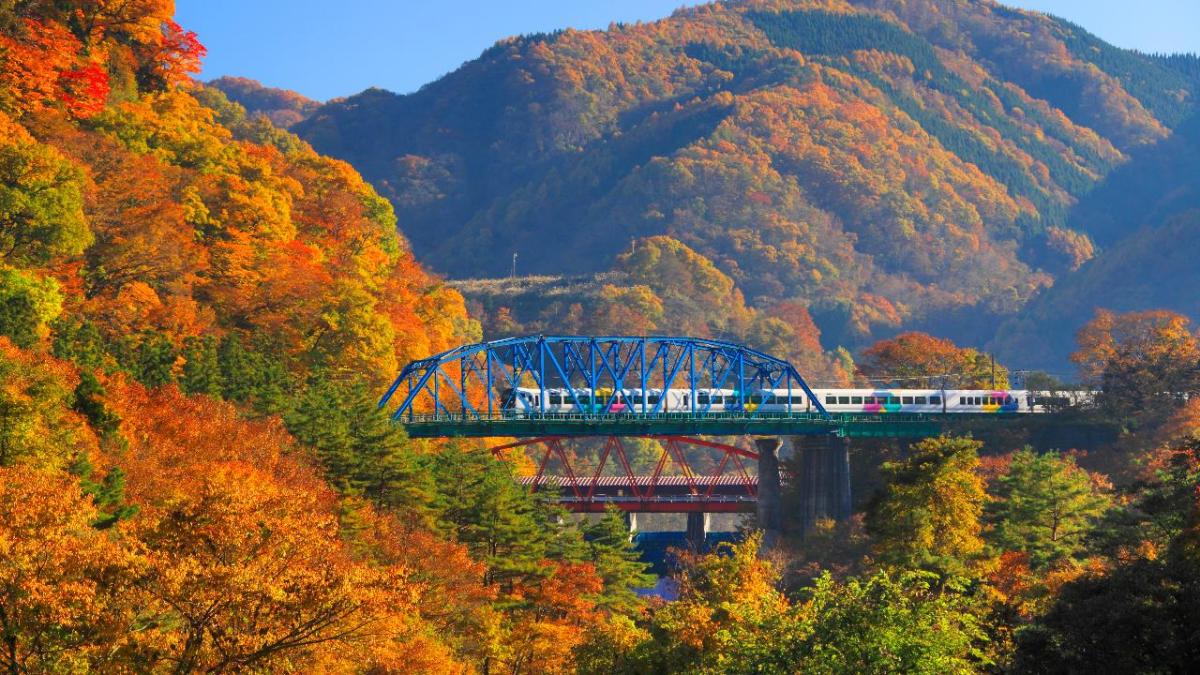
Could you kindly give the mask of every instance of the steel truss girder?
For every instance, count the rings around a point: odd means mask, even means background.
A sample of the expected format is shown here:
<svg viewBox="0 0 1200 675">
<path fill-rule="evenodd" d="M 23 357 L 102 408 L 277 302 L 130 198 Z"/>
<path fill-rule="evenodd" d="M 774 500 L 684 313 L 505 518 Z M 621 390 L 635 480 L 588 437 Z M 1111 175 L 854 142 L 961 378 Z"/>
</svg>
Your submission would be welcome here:
<svg viewBox="0 0 1200 675">
<path fill-rule="evenodd" d="M 412 422 L 418 411 L 434 420 L 451 419 L 453 409 L 462 421 L 494 420 L 505 415 L 499 392 L 524 386 L 537 390 L 537 400 L 533 405 L 519 396 L 513 401 L 526 419 L 546 415 L 547 389 L 566 389 L 576 408 L 598 419 L 613 413 L 622 389 L 639 389 L 644 393 L 640 401 L 630 403 L 624 414 L 636 417 L 662 415 L 666 396 L 649 405 L 646 390 L 653 388 L 687 390 L 689 414 L 708 414 L 712 403 L 698 406 L 696 391 L 708 389 L 728 389 L 737 392 L 737 406 L 748 420 L 756 418 L 757 408 L 746 409 L 746 396 L 749 391 L 787 389 L 787 413 L 792 414 L 791 392 L 798 387 L 820 416 L 829 420 L 829 414 L 794 367 L 789 362 L 735 343 L 709 339 L 667 336 L 644 337 L 528 336 L 463 346 L 407 364 L 379 401 L 380 409 L 396 404 L 390 415 L 394 420 Z M 585 406 L 577 390 L 587 390 Z"/>
</svg>

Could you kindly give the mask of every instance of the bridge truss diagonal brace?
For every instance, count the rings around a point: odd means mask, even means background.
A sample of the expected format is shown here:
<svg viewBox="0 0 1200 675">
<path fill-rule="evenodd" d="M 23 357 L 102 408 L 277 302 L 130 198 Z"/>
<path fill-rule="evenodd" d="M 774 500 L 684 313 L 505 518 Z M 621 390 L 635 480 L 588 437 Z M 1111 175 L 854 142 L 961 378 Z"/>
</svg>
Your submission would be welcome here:
<svg viewBox="0 0 1200 675">
<path fill-rule="evenodd" d="M 563 446 L 564 437 L 551 436 L 524 439 L 491 448 L 492 455 L 502 459 L 507 451 L 540 446 L 540 457 L 534 456 L 538 471 L 531 479 L 523 479 L 534 493 L 547 485 L 566 489 L 568 505 L 582 505 L 614 502 L 612 489 L 629 489 L 633 500 L 625 498 L 617 505 L 626 510 L 645 509 L 662 512 L 665 503 L 678 498 L 658 495 L 666 480 L 678 490 L 678 477 L 686 483 L 689 507 L 700 507 L 715 500 L 718 487 L 741 489 L 750 500 L 758 494 L 758 480 L 749 474 L 743 459 L 759 460 L 758 453 L 731 445 L 681 436 L 636 436 L 661 442 L 662 450 L 649 477 L 637 475 L 621 437 L 607 435 L 595 469 L 585 481 L 572 465 L 569 454 Z M 693 470 L 687 459 L 684 448 L 689 445 L 720 451 L 721 459 L 710 474 L 702 476 Z M 608 462 L 615 455 L 623 476 L 606 477 L 602 474 Z M 553 476 L 546 474 L 553 456 L 562 466 L 562 476 Z M 663 475 L 668 463 L 673 463 L 681 473 L 679 477 Z M 726 473 L 732 463 L 734 468 L 733 481 L 726 481 Z"/>
</svg>

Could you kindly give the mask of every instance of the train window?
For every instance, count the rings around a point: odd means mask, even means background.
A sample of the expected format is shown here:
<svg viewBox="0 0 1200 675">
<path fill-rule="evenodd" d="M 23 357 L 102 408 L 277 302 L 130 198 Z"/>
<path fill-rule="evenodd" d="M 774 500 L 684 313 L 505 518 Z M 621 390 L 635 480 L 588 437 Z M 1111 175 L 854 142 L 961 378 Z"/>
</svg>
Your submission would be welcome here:
<svg viewBox="0 0 1200 675">
<path fill-rule="evenodd" d="M 761 404 L 763 401 L 763 396 L 760 394 L 752 394 L 746 398 L 746 402 L 753 404 Z"/>
<path fill-rule="evenodd" d="M 912 396 L 905 396 L 903 397 L 902 398 L 902 404 L 907 405 L 912 405 L 914 401 Z"/>
<path fill-rule="evenodd" d="M 963 396 L 959 398 L 959 405 L 964 406 L 971 405 L 970 397 Z"/>
<path fill-rule="evenodd" d="M 931 405 L 941 405 L 942 401 L 940 396 L 932 396 L 928 398 Z"/>
<path fill-rule="evenodd" d="M 660 394 L 650 394 L 646 400 L 647 404 L 652 405 L 657 405 L 660 401 Z"/>
<path fill-rule="evenodd" d="M 855 396 L 851 397 L 851 403 L 854 404 L 862 404 L 863 402 L 863 397 L 859 396 Z"/>
<path fill-rule="evenodd" d="M 864 404 L 871 405 L 875 404 L 875 397 L 873 396 L 865 396 L 864 399 Z"/>
<path fill-rule="evenodd" d="M 549 405 L 561 405 L 563 397 L 560 393 L 549 393 Z"/>
<path fill-rule="evenodd" d="M 696 398 L 697 404 L 702 405 L 706 405 L 710 403 L 710 394 L 706 392 L 698 392 Z"/>
<path fill-rule="evenodd" d="M 825 404 L 830 405 L 837 404 L 837 398 L 834 396 L 827 395 L 825 399 Z"/>
<path fill-rule="evenodd" d="M 803 405 L 805 402 L 803 395 L 792 395 L 790 399 L 791 404 L 796 405 Z"/>
<path fill-rule="evenodd" d="M 889 399 L 889 404 L 894 405 L 900 405 L 901 403 L 901 398 L 896 396 L 891 396 Z"/>
<path fill-rule="evenodd" d="M 849 396 L 838 396 L 838 405 L 849 405 Z"/>
<path fill-rule="evenodd" d="M 1013 397 L 1010 395 L 1006 395 L 1004 400 L 1004 404 L 1007 405 L 1011 405 L 1015 402 L 1014 401 Z"/>
<path fill-rule="evenodd" d="M 914 399 L 914 403 L 918 405 L 927 405 L 927 396 L 916 396 Z"/>
</svg>

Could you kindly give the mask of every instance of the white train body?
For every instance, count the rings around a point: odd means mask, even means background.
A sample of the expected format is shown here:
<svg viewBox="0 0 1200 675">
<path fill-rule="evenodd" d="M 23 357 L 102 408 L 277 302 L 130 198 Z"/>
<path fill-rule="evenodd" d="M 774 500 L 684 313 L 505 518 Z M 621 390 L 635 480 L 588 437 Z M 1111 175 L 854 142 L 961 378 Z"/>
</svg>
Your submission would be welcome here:
<svg viewBox="0 0 1200 675">
<path fill-rule="evenodd" d="M 683 413 L 699 414 L 760 412 L 765 413 L 789 413 L 816 412 L 816 407 L 803 390 L 757 390 L 741 394 L 733 389 L 699 389 L 692 402 L 691 391 L 686 389 L 622 389 L 614 393 L 613 389 L 597 389 L 594 401 L 590 389 L 556 389 L 518 388 L 503 390 L 501 397 L 501 409 L 516 414 L 579 414 L 583 413 L 638 414 Z M 813 393 L 829 413 L 886 414 L 895 413 L 982 414 L 1019 414 L 1038 413 L 1090 403 L 1095 395 L 1090 391 L 1040 392 L 1024 390 L 898 389 L 877 388 L 873 389 L 814 389 Z"/>
</svg>

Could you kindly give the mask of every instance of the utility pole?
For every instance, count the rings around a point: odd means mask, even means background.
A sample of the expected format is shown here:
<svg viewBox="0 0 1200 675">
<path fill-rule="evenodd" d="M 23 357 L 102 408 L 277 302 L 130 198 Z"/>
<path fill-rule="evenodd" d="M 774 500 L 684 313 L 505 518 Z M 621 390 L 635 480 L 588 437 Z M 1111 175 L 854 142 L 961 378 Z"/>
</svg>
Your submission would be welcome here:
<svg viewBox="0 0 1200 675">
<path fill-rule="evenodd" d="M 518 255 L 517 252 L 514 252 L 512 258 L 512 263 L 511 267 L 510 278 L 516 278 L 516 271 Z"/>
<path fill-rule="evenodd" d="M 990 355 L 991 371 L 991 388 L 994 392 L 996 389 L 996 383 L 995 360 L 994 355 Z"/>
</svg>

